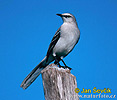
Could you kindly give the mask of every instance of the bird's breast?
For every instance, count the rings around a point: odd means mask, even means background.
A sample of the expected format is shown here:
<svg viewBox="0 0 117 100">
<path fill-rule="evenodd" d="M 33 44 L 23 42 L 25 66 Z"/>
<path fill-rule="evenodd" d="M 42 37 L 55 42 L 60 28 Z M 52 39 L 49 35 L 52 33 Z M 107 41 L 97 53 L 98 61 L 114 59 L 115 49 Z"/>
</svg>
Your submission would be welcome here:
<svg viewBox="0 0 117 100">
<path fill-rule="evenodd" d="M 80 32 L 79 34 L 79 30 L 77 26 L 78 25 L 70 24 L 64 24 L 61 28 L 61 40 L 62 38 L 66 46 L 66 48 L 71 49 L 72 49 L 77 42 L 79 38 Z"/>
<path fill-rule="evenodd" d="M 78 40 L 79 36 L 79 31 L 77 27 L 74 27 L 74 25 L 69 25 L 65 24 L 67 25 L 62 25 L 60 31 L 60 35 L 61 33 L 60 38 L 57 43 L 55 47 L 54 46 L 54 51 L 56 51 L 56 54 L 60 56 L 66 56 L 74 47 Z"/>
</svg>

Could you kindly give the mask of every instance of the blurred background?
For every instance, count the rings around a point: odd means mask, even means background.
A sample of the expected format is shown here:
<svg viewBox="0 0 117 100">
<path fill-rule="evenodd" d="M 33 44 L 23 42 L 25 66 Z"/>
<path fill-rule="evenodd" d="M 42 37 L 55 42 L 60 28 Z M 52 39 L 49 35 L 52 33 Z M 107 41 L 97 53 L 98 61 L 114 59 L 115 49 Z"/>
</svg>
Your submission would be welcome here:
<svg viewBox="0 0 117 100">
<path fill-rule="evenodd" d="M 62 23 L 62 19 L 55 14 L 58 13 L 63 13 L 68 12 L 73 14 L 76 18 L 81 34 L 80 41 L 74 49 L 64 60 L 67 64 L 67 65 L 73 69 L 71 73 L 76 76 L 78 88 L 82 90 L 83 88 L 88 89 L 92 89 L 95 87 L 98 89 L 110 88 L 112 93 L 107 95 L 116 95 L 117 91 L 117 0 L 63 0 L 58 0 L 60 1 L 54 0 L 45 0 L 47 1 L 41 0 L 0 0 L 0 80 L 0 100 L 33 100 L 44 100 L 44 95 L 41 74 L 37 79 L 27 90 L 23 90 L 20 85 L 23 80 L 28 74 L 45 56 L 50 42 L 55 33 Z M 84 100 L 81 97 L 80 100 Z M 106 100 L 111 100 L 107 98 L 106 98 Z M 99 100 L 104 100 L 100 98 Z"/>
</svg>

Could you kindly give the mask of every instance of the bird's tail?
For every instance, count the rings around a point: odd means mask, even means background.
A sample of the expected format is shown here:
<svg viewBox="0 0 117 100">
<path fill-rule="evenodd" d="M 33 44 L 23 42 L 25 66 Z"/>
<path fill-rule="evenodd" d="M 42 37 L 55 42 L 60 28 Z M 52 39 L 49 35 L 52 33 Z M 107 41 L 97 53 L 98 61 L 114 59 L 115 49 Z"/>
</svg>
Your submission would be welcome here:
<svg viewBox="0 0 117 100">
<path fill-rule="evenodd" d="M 46 57 L 33 69 L 23 81 L 21 84 L 21 86 L 24 90 L 25 89 L 30 86 L 33 82 L 34 80 L 35 82 L 35 80 L 40 74 L 43 69 L 47 66 L 46 61 Z"/>
</svg>

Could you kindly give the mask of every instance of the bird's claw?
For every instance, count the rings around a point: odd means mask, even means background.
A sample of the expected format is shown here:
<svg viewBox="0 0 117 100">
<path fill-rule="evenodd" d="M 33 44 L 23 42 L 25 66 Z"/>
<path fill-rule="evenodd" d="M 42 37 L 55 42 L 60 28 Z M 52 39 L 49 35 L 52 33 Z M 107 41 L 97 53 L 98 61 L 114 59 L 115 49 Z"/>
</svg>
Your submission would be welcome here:
<svg viewBox="0 0 117 100">
<path fill-rule="evenodd" d="M 64 67 L 67 68 L 70 70 L 72 70 L 72 68 L 67 66 Z"/>
<path fill-rule="evenodd" d="M 63 69 L 69 68 L 67 69 L 71 70 L 73 69 L 67 66 L 59 66 L 61 68 L 65 68 Z"/>
</svg>

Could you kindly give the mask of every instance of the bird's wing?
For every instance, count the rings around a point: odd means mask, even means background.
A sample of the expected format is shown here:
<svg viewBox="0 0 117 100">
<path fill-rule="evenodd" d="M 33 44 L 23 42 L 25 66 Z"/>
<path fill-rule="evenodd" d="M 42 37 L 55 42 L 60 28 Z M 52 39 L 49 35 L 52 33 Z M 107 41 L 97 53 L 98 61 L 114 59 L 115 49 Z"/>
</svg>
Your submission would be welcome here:
<svg viewBox="0 0 117 100">
<path fill-rule="evenodd" d="M 46 57 L 47 55 L 47 60 L 48 62 L 48 58 L 53 49 L 60 37 L 60 27 L 56 32 L 53 38 L 52 39 L 48 49 L 47 53 Z"/>
</svg>

